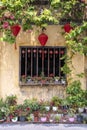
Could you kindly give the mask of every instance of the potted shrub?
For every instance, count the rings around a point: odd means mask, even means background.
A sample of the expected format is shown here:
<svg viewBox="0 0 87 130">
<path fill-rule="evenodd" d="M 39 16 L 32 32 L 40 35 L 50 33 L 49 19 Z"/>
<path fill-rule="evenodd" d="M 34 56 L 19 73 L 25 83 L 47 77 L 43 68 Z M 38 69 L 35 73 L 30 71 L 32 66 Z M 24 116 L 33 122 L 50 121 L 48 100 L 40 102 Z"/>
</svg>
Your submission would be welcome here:
<svg viewBox="0 0 87 130">
<path fill-rule="evenodd" d="M 48 101 L 46 101 L 44 102 L 45 108 L 47 112 L 50 111 L 50 102 Z"/>
<path fill-rule="evenodd" d="M 57 115 L 56 115 L 54 119 L 55 122 L 60 122 L 61 117 Z"/>
<path fill-rule="evenodd" d="M 11 106 L 9 107 L 11 120 L 13 122 L 17 122 L 18 120 L 18 113 L 17 106 L 15 105 L 13 106 Z"/>
<path fill-rule="evenodd" d="M 67 98 L 63 99 L 62 98 L 61 105 L 63 110 L 65 110 L 69 109 L 69 103 Z"/>
<path fill-rule="evenodd" d="M 54 78 L 55 82 L 58 82 L 60 78 L 61 77 L 55 76 Z"/>
<path fill-rule="evenodd" d="M 39 113 L 40 105 L 38 101 L 36 100 L 38 99 L 33 99 L 27 100 L 27 98 L 24 102 L 26 106 L 26 103 L 30 109 L 30 113 L 31 111 L 34 115 L 34 120 L 36 123 L 39 119 Z"/>
<path fill-rule="evenodd" d="M 19 119 L 21 121 L 26 121 L 26 117 L 30 112 L 30 108 L 25 106 L 24 102 L 23 104 L 20 104 L 17 106 Z"/>
<path fill-rule="evenodd" d="M 57 111 L 59 106 L 61 105 L 61 99 L 56 96 L 52 97 L 51 101 L 52 109 L 53 111 Z"/>
<path fill-rule="evenodd" d="M 71 123 L 75 121 L 75 113 L 76 113 L 75 109 L 71 108 L 69 108 L 68 113 L 68 117 L 69 115 L 68 119 L 70 123 L 71 121 Z"/>
<path fill-rule="evenodd" d="M 40 121 L 42 122 L 46 122 L 47 120 L 46 112 L 47 112 L 44 104 L 41 104 L 40 107 Z"/>
<path fill-rule="evenodd" d="M 83 116 L 80 112 L 79 115 L 78 113 L 76 118 L 78 122 L 79 123 L 83 123 Z"/>
</svg>

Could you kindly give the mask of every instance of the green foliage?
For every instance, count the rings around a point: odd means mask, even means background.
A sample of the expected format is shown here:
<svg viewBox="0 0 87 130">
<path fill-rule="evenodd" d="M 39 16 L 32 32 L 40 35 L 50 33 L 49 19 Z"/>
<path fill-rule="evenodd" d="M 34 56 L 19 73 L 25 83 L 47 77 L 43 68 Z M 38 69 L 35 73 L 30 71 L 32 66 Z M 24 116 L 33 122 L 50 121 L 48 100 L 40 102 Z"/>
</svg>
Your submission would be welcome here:
<svg viewBox="0 0 87 130">
<path fill-rule="evenodd" d="M 84 23 L 80 26 L 77 25 L 74 29 L 75 30 L 72 30 L 69 34 L 65 34 L 67 35 L 65 36 L 67 45 L 71 50 L 73 53 L 79 52 L 81 54 L 86 54 L 87 52 L 87 46 L 86 48 L 87 44 L 87 39 L 86 34 L 87 26 L 87 22 L 82 22 Z"/>
<path fill-rule="evenodd" d="M 87 92 L 81 89 L 81 84 L 79 80 L 77 80 L 73 81 L 70 85 L 69 84 L 66 90 L 67 95 L 68 93 L 67 99 L 70 105 L 76 107 L 74 106 L 81 107 L 85 106 L 86 102 L 85 103 L 86 99 L 86 95 L 85 97 L 86 93 Z"/>
<path fill-rule="evenodd" d="M 29 107 L 31 111 L 35 111 L 39 110 L 40 106 L 39 101 L 38 103 L 37 99 L 28 99 L 24 100 L 25 107 L 26 106 L 28 106 Z"/>
<path fill-rule="evenodd" d="M 9 43 L 15 43 L 15 37 L 9 34 L 11 34 L 11 32 L 6 33 L 7 31 L 7 29 L 5 28 L 3 29 L 3 24 L 4 22 L 8 22 L 9 24 L 9 26 L 16 24 L 21 24 L 23 28 L 24 32 L 25 31 L 29 29 L 32 29 L 32 26 L 33 24 L 42 28 L 42 27 L 46 27 L 48 24 L 50 22 L 54 24 L 55 23 L 59 23 L 57 22 L 61 20 L 60 19 L 65 17 L 72 18 L 72 14 L 74 6 L 76 6 L 79 2 L 80 4 L 81 8 L 85 6 L 85 3 L 80 3 L 79 1 L 75 0 L 67 1 L 69 0 L 64 1 L 56 0 L 49 0 L 50 4 L 49 8 L 46 6 L 41 13 L 39 12 L 40 8 L 36 7 L 33 2 L 36 0 L 18 0 L 1 0 L 0 5 L 0 30 L 3 30 L 4 32 L 5 33 L 3 38 L 0 40 L 7 41 Z M 77 10 L 78 11 L 74 13 L 76 14 L 80 13 L 82 17 L 81 11 Z M 79 15 L 76 15 L 76 17 L 77 19 L 77 16 L 80 17 Z"/>
<path fill-rule="evenodd" d="M 15 43 L 16 41 L 16 37 L 11 34 L 11 30 L 10 32 L 9 30 L 5 32 L 3 36 L 0 40 L 3 41 L 7 42 L 11 44 Z"/>
<path fill-rule="evenodd" d="M 67 94 L 75 95 L 79 93 L 80 91 L 81 93 L 81 84 L 79 80 L 76 80 L 72 82 L 72 83 L 68 85 L 66 90 Z"/>
<path fill-rule="evenodd" d="M 71 72 L 71 71 L 70 67 L 66 64 L 64 64 L 64 65 L 61 69 L 64 73 L 65 74 L 70 74 Z"/>
<path fill-rule="evenodd" d="M 17 104 L 17 96 L 15 95 L 11 95 L 6 97 L 6 102 L 5 100 L 6 104 L 8 104 L 9 106 L 13 106 Z"/>
<path fill-rule="evenodd" d="M 54 96 L 54 98 L 53 96 L 51 100 L 52 104 L 52 105 L 57 106 L 59 106 L 60 105 L 62 100 L 57 96 Z"/>
</svg>

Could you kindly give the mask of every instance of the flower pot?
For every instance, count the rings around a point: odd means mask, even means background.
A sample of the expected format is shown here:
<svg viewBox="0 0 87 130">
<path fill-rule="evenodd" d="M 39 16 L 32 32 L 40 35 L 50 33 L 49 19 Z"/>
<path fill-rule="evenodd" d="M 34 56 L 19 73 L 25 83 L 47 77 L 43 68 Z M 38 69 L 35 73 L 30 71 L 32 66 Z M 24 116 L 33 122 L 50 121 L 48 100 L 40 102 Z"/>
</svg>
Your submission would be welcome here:
<svg viewBox="0 0 87 130">
<path fill-rule="evenodd" d="M 20 116 L 19 119 L 19 121 L 24 122 L 26 120 L 25 116 Z"/>
<path fill-rule="evenodd" d="M 41 117 L 40 120 L 42 122 L 46 122 L 47 121 L 47 117 Z"/>
<path fill-rule="evenodd" d="M 4 119 L 0 119 L 0 123 L 4 122 L 6 120 Z"/>
<path fill-rule="evenodd" d="M 38 122 L 39 121 L 39 117 L 35 116 L 34 118 L 34 122 Z"/>
<path fill-rule="evenodd" d="M 78 123 L 82 123 L 83 121 L 83 116 L 81 115 L 77 115 L 77 119 Z"/>
<path fill-rule="evenodd" d="M 76 121 L 75 120 L 75 118 L 73 117 L 69 117 L 69 121 L 72 122 Z"/>
<path fill-rule="evenodd" d="M 84 112 L 84 108 L 78 108 L 78 112 L 80 113 Z"/>
<path fill-rule="evenodd" d="M 50 106 L 45 106 L 46 111 L 49 111 L 50 110 Z"/>
<path fill-rule="evenodd" d="M 18 117 L 14 117 L 10 120 L 13 122 L 17 122 L 18 121 Z"/>
<path fill-rule="evenodd" d="M 53 105 L 52 109 L 54 112 L 58 110 L 58 107 L 54 106 Z"/>
</svg>

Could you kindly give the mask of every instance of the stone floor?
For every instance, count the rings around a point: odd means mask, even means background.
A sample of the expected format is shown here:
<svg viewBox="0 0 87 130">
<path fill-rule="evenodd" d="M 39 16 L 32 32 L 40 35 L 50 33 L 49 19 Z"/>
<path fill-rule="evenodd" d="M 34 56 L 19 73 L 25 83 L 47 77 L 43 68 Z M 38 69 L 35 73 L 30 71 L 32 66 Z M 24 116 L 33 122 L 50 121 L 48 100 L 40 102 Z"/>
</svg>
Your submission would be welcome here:
<svg viewBox="0 0 87 130">
<path fill-rule="evenodd" d="M 31 124 L 27 123 L 8 123 L 10 124 L 6 123 L 2 123 L 4 124 L 0 124 L 0 130 L 87 130 L 87 124 L 44 124 L 46 123 L 41 124 L 37 124 L 29 123 Z"/>
</svg>

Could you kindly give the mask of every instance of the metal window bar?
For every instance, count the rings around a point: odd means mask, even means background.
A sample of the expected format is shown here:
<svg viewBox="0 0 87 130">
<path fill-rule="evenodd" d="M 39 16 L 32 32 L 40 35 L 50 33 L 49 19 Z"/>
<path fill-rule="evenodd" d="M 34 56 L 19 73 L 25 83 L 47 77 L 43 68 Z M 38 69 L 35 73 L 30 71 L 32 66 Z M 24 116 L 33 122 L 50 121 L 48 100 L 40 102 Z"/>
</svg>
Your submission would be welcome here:
<svg viewBox="0 0 87 130">
<path fill-rule="evenodd" d="M 27 76 L 27 48 L 25 48 L 25 76 Z"/>
</svg>

